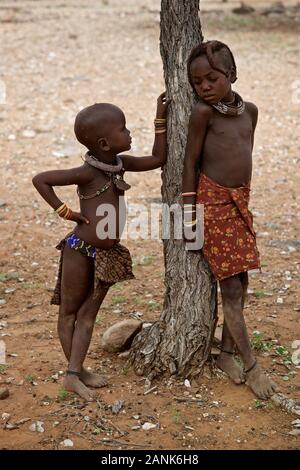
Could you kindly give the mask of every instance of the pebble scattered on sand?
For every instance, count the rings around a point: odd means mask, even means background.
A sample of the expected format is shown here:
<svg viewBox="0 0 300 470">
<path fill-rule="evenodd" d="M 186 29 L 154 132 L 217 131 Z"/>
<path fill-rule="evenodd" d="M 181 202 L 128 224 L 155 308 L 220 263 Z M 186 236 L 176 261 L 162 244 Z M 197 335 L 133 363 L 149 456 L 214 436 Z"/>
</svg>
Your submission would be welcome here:
<svg viewBox="0 0 300 470">
<path fill-rule="evenodd" d="M 8 398 L 10 394 L 9 391 L 9 389 L 5 387 L 6 388 L 0 388 L 0 400 L 3 400 Z"/>
</svg>

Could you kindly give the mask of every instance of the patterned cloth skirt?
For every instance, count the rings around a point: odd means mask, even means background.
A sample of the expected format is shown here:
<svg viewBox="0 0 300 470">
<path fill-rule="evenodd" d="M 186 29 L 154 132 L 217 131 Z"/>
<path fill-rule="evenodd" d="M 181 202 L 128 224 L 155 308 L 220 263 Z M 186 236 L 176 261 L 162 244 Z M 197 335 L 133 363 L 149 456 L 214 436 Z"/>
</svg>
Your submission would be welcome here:
<svg viewBox="0 0 300 470">
<path fill-rule="evenodd" d="M 117 282 L 133 279 L 135 277 L 132 271 L 132 260 L 129 250 L 124 246 L 119 243 L 115 244 L 111 249 L 102 249 L 96 248 L 89 244 L 79 238 L 73 233 L 73 232 L 67 235 L 56 247 L 61 252 L 57 280 L 53 295 L 51 299 L 51 304 L 60 305 L 61 301 L 61 286 L 62 276 L 63 254 L 64 248 L 66 245 L 84 255 L 94 259 L 94 297 L 104 288 L 108 288 Z"/>
<path fill-rule="evenodd" d="M 235 188 L 223 187 L 204 174 L 201 174 L 199 180 L 197 191 L 197 203 L 204 204 L 204 238 L 203 253 L 209 264 L 212 272 L 217 280 L 222 280 L 242 272 L 248 271 L 254 269 L 260 269 L 260 263 L 259 254 L 256 243 L 256 236 L 253 226 L 253 216 L 248 207 L 250 195 L 250 186 L 247 185 Z"/>
</svg>

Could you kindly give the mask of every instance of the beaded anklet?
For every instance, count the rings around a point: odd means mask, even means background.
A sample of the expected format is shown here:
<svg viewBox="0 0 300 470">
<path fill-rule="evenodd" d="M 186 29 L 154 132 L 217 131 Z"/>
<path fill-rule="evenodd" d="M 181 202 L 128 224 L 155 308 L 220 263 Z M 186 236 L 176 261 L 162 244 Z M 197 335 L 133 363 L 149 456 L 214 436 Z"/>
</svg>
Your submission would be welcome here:
<svg viewBox="0 0 300 470">
<path fill-rule="evenodd" d="M 81 375 L 81 373 L 79 372 L 68 370 L 66 371 L 66 375 L 76 375 L 74 376 L 80 377 Z"/>
<path fill-rule="evenodd" d="M 254 369 L 254 368 L 257 364 L 257 363 L 256 359 L 253 364 L 249 369 L 245 370 L 244 369 L 245 374 L 249 373 L 250 371 Z"/>
<path fill-rule="evenodd" d="M 236 353 L 233 351 L 226 351 L 228 350 L 221 349 L 220 351 L 224 353 L 231 354 L 229 355 L 233 355 Z"/>
</svg>

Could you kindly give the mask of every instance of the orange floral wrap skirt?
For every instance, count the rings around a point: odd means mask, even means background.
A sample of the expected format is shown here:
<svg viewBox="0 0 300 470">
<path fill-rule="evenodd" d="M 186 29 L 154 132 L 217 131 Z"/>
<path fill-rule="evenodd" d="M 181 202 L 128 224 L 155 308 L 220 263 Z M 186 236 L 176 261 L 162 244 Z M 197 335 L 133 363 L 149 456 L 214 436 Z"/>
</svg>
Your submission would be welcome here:
<svg viewBox="0 0 300 470">
<path fill-rule="evenodd" d="M 258 250 L 256 244 L 256 236 L 253 226 L 253 216 L 248 208 L 250 195 L 250 185 L 233 188 L 225 187 L 220 185 L 205 175 L 201 173 L 199 180 L 197 191 L 197 203 L 202 203 L 204 206 L 204 238 L 203 253 L 209 264 L 212 272 L 217 280 L 222 280 L 242 272 L 254 269 L 260 269 L 260 259 Z"/>
</svg>

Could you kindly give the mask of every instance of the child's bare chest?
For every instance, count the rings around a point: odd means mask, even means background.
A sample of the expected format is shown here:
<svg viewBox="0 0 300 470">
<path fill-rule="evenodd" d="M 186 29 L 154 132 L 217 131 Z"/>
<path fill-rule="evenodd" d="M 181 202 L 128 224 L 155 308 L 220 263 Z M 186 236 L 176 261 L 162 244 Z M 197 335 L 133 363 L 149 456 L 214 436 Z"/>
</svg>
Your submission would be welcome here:
<svg viewBox="0 0 300 470">
<path fill-rule="evenodd" d="M 109 200 L 112 204 L 116 203 L 119 195 L 123 195 L 125 193 L 119 187 L 118 181 L 122 180 L 122 176 L 118 175 L 111 174 L 105 173 L 101 171 L 96 171 L 94 178 L 87 184 L 78 186 L 77 191 L 80 201 L 84 202 L 83 201 L 100 204 L 104 199 L 106 203 Z"/>
<path fill-rule="evenodd" d="M 94 172 L 93 178 L 89 183 L 79 186 L 78 189 L 81 194 L 85 194 L 94 192 L 101 189 L 102 188 L 107 185 L 110 181 L 110 176 L 102 171 L 96 169 L 92 171 Z"/>
<path fill-rule="evenodd" d="M 223 145 L 228 144 L 238 144 L 249 143 L 251 140 L 253 130 L 252 127 L 252 122 L 251 118 L 249 114 L 245 112 L 241 115 L 236 117 L 228 116 L 217 113 L 214 115 L 207 132 L 207 138 L 212 139 L 215 143 L 219 143 Z"/>
<path fill-rule="evenodd" d="M 97 218 L 97 214 L 100 215 L 106 207 L 118 211 L 121 199 L 123 200 L 124 192 L 118 186 L 119 176 L 117 175 L 109 174 L 96 170 L 94 177 L 88 184 L 78 186 L 77 192 L 80 202 L 81 209 L 90 217 L 96 222 Z"/>
<path fill-rule="evenodd" d="M 76 232 L 79 237 L 96 247 L 105 248 L 103 242 L 99 242 L 97 231 L 98 223 L 103 219 L 112 223 L 116 231 L 115 235 L 110 235 L 108 239 L 118 239 L 123 229 L 122 223 L 120 224 L 119 216 L 121 211 L 123 218 L 125 213 L 125 208 L 124 191 L 117 187 L 119 179 L 116 180 L 116 175 L 105 173 L 99 170 L 91 181 L 87 184 L 79 186 L 77 192 L 79 197 L 81 213 L 85 215 L 89 221 L 88 225 L 82 224 L 76 228 Z"/>
<path fill-rule="evenodd" d="M 252 169 L 252 156 L 253 126 L 251 116 L 245 112 L 241 115 L 236 117 L 231 117 L 217 113 L 213 117 L 207 132 L 201 158 L 201 170 L 208 176 L 223 185 L 235 187 L 250 181 Z"/>
</svg>

